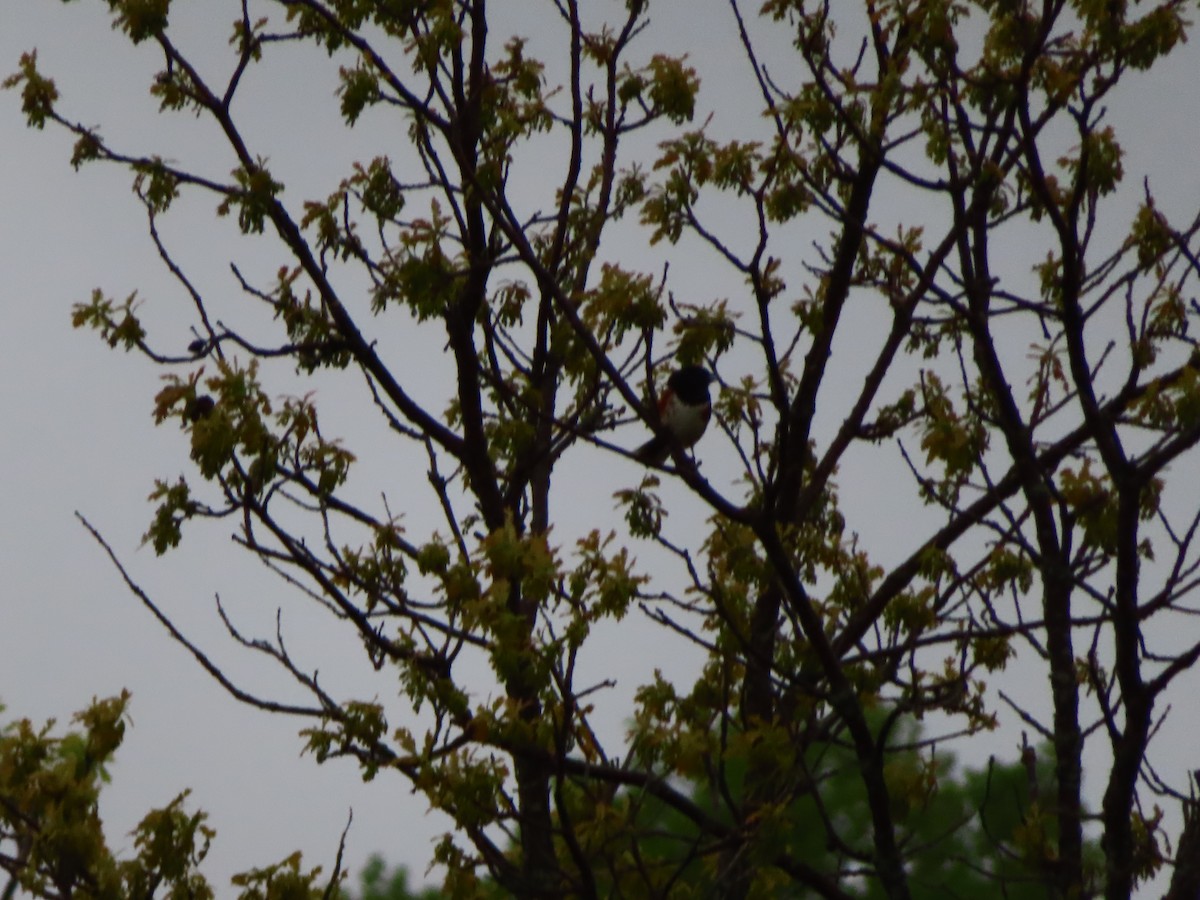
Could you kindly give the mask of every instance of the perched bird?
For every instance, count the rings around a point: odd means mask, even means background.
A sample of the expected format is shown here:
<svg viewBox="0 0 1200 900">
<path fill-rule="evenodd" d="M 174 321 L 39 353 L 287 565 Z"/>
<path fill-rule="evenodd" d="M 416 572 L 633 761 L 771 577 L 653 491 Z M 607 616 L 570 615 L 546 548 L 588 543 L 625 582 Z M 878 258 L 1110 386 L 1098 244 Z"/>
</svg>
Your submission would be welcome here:
<svg viewBox="0 0 1200 900">
<path fill-rule="evenodd" d="M 708 386 L 715 380 L 710 372 L 698 365 L 687 365 L 678 369 L 670 376 L 658 402 L 659 417 L 662 429 L 633 453 L 634 457 L 644 465 L 660 466 L 669 458 L 671 451 L 670 434 L 682 448 L 689 448 L 697 442 L 705 431 L 711 415 L 711 403 Z"/>
</svg>

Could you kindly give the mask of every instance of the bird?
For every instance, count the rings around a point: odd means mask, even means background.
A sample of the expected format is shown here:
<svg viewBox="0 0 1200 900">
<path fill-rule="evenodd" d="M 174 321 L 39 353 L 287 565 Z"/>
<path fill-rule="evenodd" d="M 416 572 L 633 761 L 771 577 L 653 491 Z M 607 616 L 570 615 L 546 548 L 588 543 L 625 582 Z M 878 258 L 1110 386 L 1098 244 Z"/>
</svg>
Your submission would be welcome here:
<svg viewBox="0 0 1200 900">
<path fill-rule="evenodd" d="M 711 416 L 711 401 L 708 387 L 715 379 L 712 373 L 698 365 L 684 365 L 671 374 L 658 402 L 660 430 L 648 441 L 633 452 L 634 458 L 647 466 L 660 466 L 671 456 L 671 437 L 684 449 L 692 447 L 704 433 Z"/>
</svg>

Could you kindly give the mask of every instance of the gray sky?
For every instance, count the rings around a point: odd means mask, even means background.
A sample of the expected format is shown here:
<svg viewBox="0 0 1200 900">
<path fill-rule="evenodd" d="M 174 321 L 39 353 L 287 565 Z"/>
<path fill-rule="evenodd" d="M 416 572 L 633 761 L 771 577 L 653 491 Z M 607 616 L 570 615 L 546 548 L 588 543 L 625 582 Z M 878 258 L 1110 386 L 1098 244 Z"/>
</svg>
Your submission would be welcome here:
<svg viewBox="0 0 1200 900">
<path fill-rule="evenodd" d="M 319 766 L 299 755 L 298 725 L 239 706 L 199 669 L 136 602 L 72 514 L 78 509 L 103 531 L 132 573 L 188 634 L 249 685 L 287 690 L 274 671 L 232 648 L 214 614 L 215 593 L 248 632 L 271 632 L 276 608 L 283 607 L 285 633 L 296 652 L 347 660 L 345 671 L 322 668 L 323 679 L 366 699 L 389 690 L 358 663 L 359 651 L 229 542 L 227 528 L 192 529 L 180 549 L 160 560 L 139 544 L 152 510 L 145 500 L 154 479 L 186 471 L 186 446 L 173 424 L 155 429 L 150 413 L 159 373 L 142 359 L 109 351 L 94 334 L 70 329 L 70 306 L 98 286 L 118 299 L 138 289 L 155 338 L 175 334 L 181 349 L 191 339 L 186 305 L 158 261 L 125 173 L 110 167 L 69 168 L 70 142 L 63 134 L 26 131 L 14 93 L 0 95 L 0 462 L 9 476 L 0 488 L 0 697 L 7 717 L 66 718 L 92 698 L 131 689 L 133 722 L 103 802 L 109 837 L 117 847 L 142 814 L 187 787 L 219 833 L 205 870 L 220 893 L 229 874 L 303 850 L 308 864 L 330 863 L 349 808 L 355 810 L 347 860 L 353 871 L 375 850 L 423 875 L 433 835 L 448 827 L 395 775 L 364 786 L 349 762 Z M 37 46 L 42 70 L 57 79 L 66 113 L 97 124 L 120 147 L 157 150 L 222 176 L 232 166 L 227 156 L 209 150 L 209 124 L 157 116 L 144 88 L 158 60 L 111 31 L 102 4 L 5 0 L 0 15 L 0 71 L 14 71 L 20 52 Z M 349 134 L 337 125 L 331 67 L 290 51 L 247 91 L 251 138 L 259 138 L 297 196 L 322 197 L 356 160 L 402 151 L 403 125 L 367 122 Z M 1131 186 L 1148 172 L 1167 213 L 1181 215 L 1200 206 L 1200 182 L 1187 149 L 1197 146 L 1200 118 L 1194 83 L 1197 55 L 1188 47 L 1146 82 L 1117 96 Z M 687 8 L 664 3 L 642 51 L 690 49 L 720 129 L 739 130 L 740 57 L 730 50 L 731 27 L 724 3 L 708 1 Z M 172 211 L 163 232 L 207 293 L 238 299 L 228 260 L 257 273 L 271 273 L 283 258 L 269 239 L 240 240 L 228 222 L 214 226 L 208 198 Z M 628 620 L 587 663 L 598 678 L 618 670 L 622 686 L 601 703 L 606 727 L 619 730 L 630 690 L 656 665 L 683 676 L 694 659 L 684 652 L 663 657 L 661 633 Z M 738 298 L 742 285 L 726 270 L 684 248 L 646 247 L 644 237 L 625 236 L 605 245 L 608 255 L 655 272 L 669 258 L 676 294 Z M 904 470 L 880 470 L 874 460 L 840 479 L 849 521 L 871 539 L 904 533 L 910 513 L 893 514 L 888 491 Z M 610 493 L 637 480 L 633 468 L 615 462 L 599 480 L 582 479 L 561 536 L 598 526 L 621 528 Z M 236 5 L 182 0 L 175 6 L 203 60 L 218 61 Z M 332 431 L 352 431 L 371 416 L 359 390 L 335 379 L 318 385 L 322 414 Z M 356 482 L 367 496 L 395 478 L 394 463 L 360 452 L 382 434 L 368 431 L 349 444 L 364 460 Z M 674 498 L 671 523 L 694 538 L 705 513 L 685 496 Z M 396 357 L 398 365 L 422 372 L 438 370 L 440 345 Z M 1019 729 L 1009 728 L 970 752 L 1010 755 Z M 1172 725 L 1179 738 L 1164 742 L 1189 751 L 1196 746 L 1185 703 Z M 532 35 L 532 53 L 553 45 L 536 18 L 519 29 Z M 1164 764 L 1170 777 L 1196 761 L 1186 752 Z M 732 475 L 729 458 L 708 463 L 713 480 Z M 536 189 L 536 165 L 522 175 Z"/>
</svg>

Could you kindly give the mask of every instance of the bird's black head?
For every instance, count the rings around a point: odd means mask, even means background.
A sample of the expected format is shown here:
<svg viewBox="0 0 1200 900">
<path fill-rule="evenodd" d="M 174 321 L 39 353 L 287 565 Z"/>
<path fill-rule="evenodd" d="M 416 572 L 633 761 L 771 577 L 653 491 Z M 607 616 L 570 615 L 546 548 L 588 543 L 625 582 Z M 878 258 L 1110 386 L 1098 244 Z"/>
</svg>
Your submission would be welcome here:
<svg viewBox="0 0 1200 900">
<path fill-rule="evenodd" d="M 682 367 L 673 373 L 668 380 L 668 386 L 681 401 L 693 405 L 707 401 L 709 397 L 708 390 L 709 384 L 715 380 L 713 375 L 709 371 L 698 365 L 688 365 Z"/>
</svg>

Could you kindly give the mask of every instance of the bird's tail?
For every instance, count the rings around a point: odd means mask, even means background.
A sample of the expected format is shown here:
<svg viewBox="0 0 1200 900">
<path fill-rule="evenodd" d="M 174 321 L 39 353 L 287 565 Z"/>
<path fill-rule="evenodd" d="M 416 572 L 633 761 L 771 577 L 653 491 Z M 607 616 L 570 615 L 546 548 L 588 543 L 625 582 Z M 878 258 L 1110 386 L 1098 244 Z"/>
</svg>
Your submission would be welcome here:
<svg viewBox="0 0 1200 900">
<path fill-rule="evenodd" d="M 656 435 L 633 452 L 633 456 L 641 463 L 648 466 L 658 466 L 663 464 L 669 456 L 669 446 L 665 435 Z"/>
</svg>

